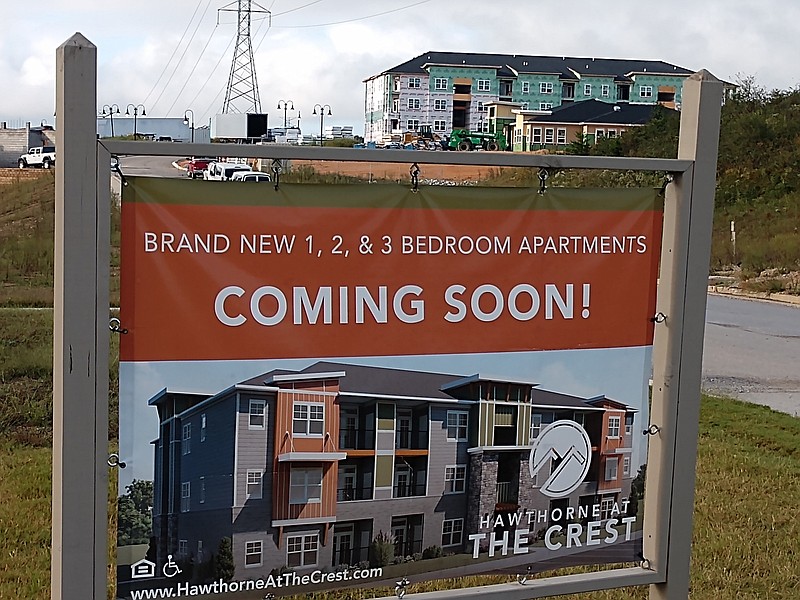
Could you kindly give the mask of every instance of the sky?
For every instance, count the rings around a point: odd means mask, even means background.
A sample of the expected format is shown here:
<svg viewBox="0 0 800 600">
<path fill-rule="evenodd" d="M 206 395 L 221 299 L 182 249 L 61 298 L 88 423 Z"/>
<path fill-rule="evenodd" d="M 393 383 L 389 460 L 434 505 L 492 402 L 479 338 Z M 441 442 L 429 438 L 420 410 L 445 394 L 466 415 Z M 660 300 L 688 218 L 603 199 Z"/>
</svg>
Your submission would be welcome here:
<svg viewBox="0 0 800 600">
<path fill-rule="evenodd" d="M 800 87 L 800 63 L 797 59 L 800 5 L 796 0 L 673 0 L 669 2 L 622 0 L 606 4 L 595 0 L 549 1 L 493 0 L 263 0 L 253 4 L 251 35 L 262 112 L 269 113 L 270 125 L 281 126 L 285 117 L 305 130 L 316 131 L 320 123 L 312 113 L 315 104 L 329 104 L 332 116 L 325 115 L 325 125 L 352 125 L 356 133 L 364 133 L 364 80 L 428 51 L 468 52 L 660 60 L 692 70 L 706 69 L 720 79 L 733 82 L 749 77 L 767 91 Z M 127 3 L 87 0 L 50 3 L 46 10 L 34 10 L 17 0 L 0 0 L 2 31 L 0 41 L 0 119 L 12 127 L 55 123 L 55 50 L 78 31 L 97 47 L 98 73 L 97 107 L 117 104 L 124 114 L 127 105 L 141 105 L 151 117 L 183 117 L 189 109 L 198 127 L 222 109 L 237 33 L 235 0 L 139 0 Z M 286 110 L 276 108 L 282 99 L 295 108 Z"/>
</svg>

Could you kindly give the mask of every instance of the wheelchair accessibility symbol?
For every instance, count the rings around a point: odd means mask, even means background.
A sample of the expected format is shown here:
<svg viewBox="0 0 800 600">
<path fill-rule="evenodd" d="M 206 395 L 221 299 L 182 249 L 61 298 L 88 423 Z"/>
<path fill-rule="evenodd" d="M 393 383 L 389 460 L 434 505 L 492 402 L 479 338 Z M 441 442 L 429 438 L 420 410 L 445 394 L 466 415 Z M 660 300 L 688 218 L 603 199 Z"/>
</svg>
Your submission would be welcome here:
<svg viewBox="0 0 800 600">
<path fill-rule="evenodd" d="M 168 561 L 164 566 L 162 570 L 164 577 L 171 578 L 181 573 L 182 571 L 177 564 L 178 563 L 173 562 L 173 555 L 168 555 Z"/>
</svg>

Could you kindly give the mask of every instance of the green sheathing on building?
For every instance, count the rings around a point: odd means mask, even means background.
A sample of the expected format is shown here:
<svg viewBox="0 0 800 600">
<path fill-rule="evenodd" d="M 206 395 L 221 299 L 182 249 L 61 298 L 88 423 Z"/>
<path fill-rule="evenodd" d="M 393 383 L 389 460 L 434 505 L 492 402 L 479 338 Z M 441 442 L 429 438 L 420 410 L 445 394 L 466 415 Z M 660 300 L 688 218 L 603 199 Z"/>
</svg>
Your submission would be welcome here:
<svg viewBox="0 0 800 600">
<path fill-rule="evenodd" d="M 630 102 L 640 102 L 657 103 L 658 99 L 658 89 L 662 86 L 675 87 L 675 102 L 680 105 L 682 96 L 682 87 L 686 77 L 674 76 L 670 76 L 655 74 L 651 75 L 645 74 L 635 74 L 634 83 L 631 88 Z M 651 86 L 653 89 L 652 97 L 641 97 L 640 91 L 643 86 Z"/>
<path fill-rule="evenodd" d="M 527 102 L 530 109 L 538 110 L 542 103 L 550 103 L 554 107 L 559 106 L 562 102 L 562 85 L 557 74 L 521 74 L 514 85 L 514 90 L 513 101 L 523 103 Z M 552 93 L 541 93 L 541 83 L 552 83 Z M 526 94 L 523 93 L 523 83 L 529 83 L 529 92 Z"/>
<path fill-rule="evenodd" d="M 475 67 L 450 67 L 438 66 L 430 68 L 430 89 L 434 91 L 433 87 L 435 83 L 435 78 L 448 78 L 448 83 L 451 87 L 456 79 L 472 79 L 471 94 L 492 94 L 497 95 L 499 91 L 496 69 Z M 490 84 L 490 90 L 478 90 L 477 83 L 478 79 L 489 80 Z M 452 91 L 452 86 L 450 89 L 445 91 Z"/>
<path fill-rule="evenodd" d="M 590 76 L 584 75 L 576 85 L 575 96 L 575 100 L 578 101 L 594 99 L 605 102 L 616 102 L 616 87 L 613 76 Z M 585 85 L 591 85 L 591 95 L 585 95 Z M 608 86 L 608 95 L 602 96 L 603 85 Z"/>
<path fill-rule="evenodd" d="M 452 94 L 453 90 L 453 78 L 451 69 L 439 66 L 432 66 L 429 70 L 429 92 L 448 93 Z M 446 79 L 447 83 L 444 89 L 436 89 L 435 86 L 436 79 Z"/>
</svg>

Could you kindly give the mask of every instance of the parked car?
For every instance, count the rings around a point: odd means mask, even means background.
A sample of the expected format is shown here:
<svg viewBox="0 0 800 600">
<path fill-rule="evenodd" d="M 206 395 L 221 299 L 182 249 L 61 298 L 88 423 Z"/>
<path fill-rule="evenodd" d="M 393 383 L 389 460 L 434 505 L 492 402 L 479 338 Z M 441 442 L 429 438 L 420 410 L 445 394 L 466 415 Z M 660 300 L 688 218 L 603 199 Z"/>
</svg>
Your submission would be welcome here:
<svg viewBox="0 0 800 600">
<path fill-rule="evenodd" d="M 204 178 L 204 173 L 207 169 L 210 163 L 214 161 L 214 158 L 202 157 L 193 157 L 187 165 L 186 172 L 187 177 L 194 179 L 199 178 Z"/>
<path fill-rule="evenodd" d="M 247 171 L 252 172 L 252 168 L 248 165 L 240 163 L 233 163 L 212 161 L 204 172 L 203 178 L 206 180 L 223 181 L 228 181 L 235 172 L 240 171 Z"/>
<path fill-rule="evenodd" d="M 231 181 L 254 182 L 271 182 L 270 174 L 258 172 L 241 170 L 241 171 L 234 172 L 230 178 Z"/>
<path fill-rule="evenodd" d="M 20 169 L 28 167 L 40 167 L 45 169 L 49 169 L 55 165 L 56 160 L 55 147 L 53 146 L 31 147 L 27 153 L 22 154 L 18 160 L 18 165 Z"/>
</svg>

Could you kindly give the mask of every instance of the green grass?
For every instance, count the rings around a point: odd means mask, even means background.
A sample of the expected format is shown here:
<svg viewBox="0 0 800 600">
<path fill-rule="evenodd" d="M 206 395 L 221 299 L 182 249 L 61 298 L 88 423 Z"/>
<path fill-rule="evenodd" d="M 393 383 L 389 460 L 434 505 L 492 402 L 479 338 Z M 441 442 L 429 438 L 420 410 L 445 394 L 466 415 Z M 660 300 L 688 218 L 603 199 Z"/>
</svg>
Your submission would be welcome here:
<svg viewBox="0 0 800 600">
<path fill-rule="evenodd" d="M 792 600 L 800 597 L 800 521 L 797 504 L 800 494 L 800 420 L 768 409 L 731 400 L 704 397 L 701 412 L 691 578 L 692 600 L 752 599 L 757 600 Z M 0 598 L 19 599 L 49 598 L 49 563 L 50 449 L 5 441 L 0 444 L 0 530 L 5 547 L 0 557 Z M 567 597 L 578 599 L 646 599 L 647 588 L 629 588 Z M 325 596 L 331 598 L 352 599 L 374 597 L 374 591 L 349 590 Z M 475 577 L 457 581 L 458 586 L 497 583 L 508 579 Z M 434 589 L 435 583 L 417 584 L 412 592 Z"/>
</svg>

